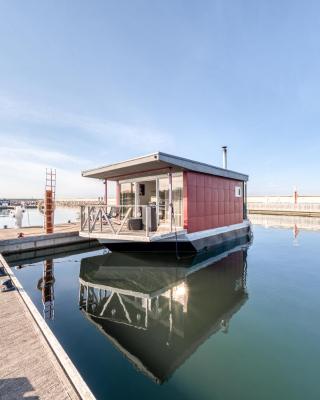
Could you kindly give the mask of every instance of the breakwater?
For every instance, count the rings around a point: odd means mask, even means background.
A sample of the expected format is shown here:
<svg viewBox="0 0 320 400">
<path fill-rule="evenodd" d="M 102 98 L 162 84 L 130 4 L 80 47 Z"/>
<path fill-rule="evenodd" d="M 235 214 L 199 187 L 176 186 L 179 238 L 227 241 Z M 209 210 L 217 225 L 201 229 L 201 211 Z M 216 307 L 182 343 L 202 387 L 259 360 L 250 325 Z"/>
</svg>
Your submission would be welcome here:
<svg viewBox="0 0 320 400">
<path fill-rule="evenodd" d="M 299 216 L 303 216 L 316 217 L 320 216 L 320 196 L 300 196 L 296 198 L 293 196 L 256 196 L 252 197 L 248 197 L 248 203 L 247 201 L 248 210 L 250 214 L 261 214 L 278 215 Z"/>
</svg>

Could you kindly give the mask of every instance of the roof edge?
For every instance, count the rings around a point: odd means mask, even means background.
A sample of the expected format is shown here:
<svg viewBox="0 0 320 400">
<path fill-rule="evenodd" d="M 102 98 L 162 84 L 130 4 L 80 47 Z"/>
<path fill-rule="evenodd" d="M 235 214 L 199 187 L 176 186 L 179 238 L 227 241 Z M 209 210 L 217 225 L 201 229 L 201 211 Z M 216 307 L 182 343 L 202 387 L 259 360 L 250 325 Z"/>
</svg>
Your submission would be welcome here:
<svg viewBox="0 0 320 400">
<path fill-rule="evenodd" d="M 141 163 L 145 163 L 153 161 L 158 161 L 187 170 L 211 175 L 215 175 L 227 178 L 244 181 L 248 181 L 249 178 L 247 174 L 240 173 L 232 170 L 226 169 L 201 162 L 170 154 L 158 151 L 156 152 L 118 162 L 95 168 L 82 171 L 81 174 L 84 177 L 92 177 L 93 174 L 97 174 L 112 170 L 125 164 L 130 163 L 133 165 L 138 165 Z"/>
<path fill-rule="evenodd" d="M 237 176 L 240 180 L 248 181 L 249 177 L 248 175 L 232 170 L 219 167 L 209 164 L 197 161 L 182 157 L 178 156 L 174 156 L 167 153 L 162 152 L 158 152 L 159 158 L 160 161 L 169 162 L 170 158 L 180 161 L 179 166 L 183 167 L 184 163 L 194 164 L 194 168 L 186 167 L 186 169 L 197 171 L 200 165 L 201 166 L 208 169 L 208 174 L 214 174 L 214 170 L 219 176 L 223 176 L 231 178 L 232 177 L 227 175 L 234 175 L 234 179 Z M 198 172 L 206 173 L 203 170 Z"/>
<path fill-rule="evenodd" d="M 146 158 L 158 156 L 156 157 L 158 158 L 161 152 L 158 151 L 156 152 L 145 155 L 132 158 L 117 162 L 116 162 L 106 165 L 81 171 L 81 175 L 85 177 L 88 174 L 92 172 L 96 172 L 96 173 L 100 170 L 107 168 L 120 165 L 124 163 L 137 161 Z"/>
</svg>

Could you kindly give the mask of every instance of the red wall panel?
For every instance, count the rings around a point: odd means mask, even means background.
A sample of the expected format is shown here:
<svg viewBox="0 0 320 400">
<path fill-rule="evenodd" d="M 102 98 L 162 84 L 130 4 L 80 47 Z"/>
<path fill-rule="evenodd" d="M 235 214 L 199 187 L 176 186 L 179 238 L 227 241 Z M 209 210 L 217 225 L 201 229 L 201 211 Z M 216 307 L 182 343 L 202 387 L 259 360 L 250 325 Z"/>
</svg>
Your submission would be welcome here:
<svg viewBox="0 0 320 400">
<path fill-rule="evenodd" d="M 191 172 L 184 172 L 184 226 L 190 233 L 203 230 L 239 223 L 243 222 L 243 197 L 235 197 L 235 187 L 240 185 L 243 189 L 243 182 L 231 179 Z"/>
</svg>

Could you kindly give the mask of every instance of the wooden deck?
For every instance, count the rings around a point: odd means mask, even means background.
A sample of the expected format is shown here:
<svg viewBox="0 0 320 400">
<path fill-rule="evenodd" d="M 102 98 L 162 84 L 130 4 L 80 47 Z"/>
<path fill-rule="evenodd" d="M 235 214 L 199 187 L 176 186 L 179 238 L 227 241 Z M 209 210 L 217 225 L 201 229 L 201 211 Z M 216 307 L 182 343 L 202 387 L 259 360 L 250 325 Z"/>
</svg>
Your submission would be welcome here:
<svg viewBox="0 0 320 400">
<path fill-rule="evenodd" d="M 57 400 L 72 399 L 80 399 L 65 374 L 21 299 L 17 291 L 0 293 L 0 352 L 1 356 L 0 371 L 0 398 L 3 400 L 9 400 L 26 398 L 31 399 L 53 399 Z"/>
<path fill-rule="evenodd" d="M 81 237 L 85 237 L 93 239 L 101 240 L 118 241 L 146 242 L 148 242 L 167 239 L 171 240 L 175 239 L 177 233 L 180 240 L 182 236 L 188 232 L 186 230 L 180 227 L 177 227 L 176 230 L 171 232 L 166 226 L 162 227 L 160 226 L 157 231 L 151 232 L 146 237 L 146 232 L 143 230 L 134 231 L 126 229 L 115 235 L 110 229 L 98 230 L 98 229 L 91 232 L 85 231 L 80 231 L 79 234 Z"/>
</svg>

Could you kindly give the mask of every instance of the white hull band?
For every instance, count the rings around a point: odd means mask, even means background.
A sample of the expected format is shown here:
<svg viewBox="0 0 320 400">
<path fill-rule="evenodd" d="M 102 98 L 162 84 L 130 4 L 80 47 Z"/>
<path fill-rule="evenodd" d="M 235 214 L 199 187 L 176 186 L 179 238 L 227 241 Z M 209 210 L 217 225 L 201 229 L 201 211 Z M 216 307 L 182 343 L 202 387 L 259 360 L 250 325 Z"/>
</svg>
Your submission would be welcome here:
<svg viewBox="0 0 320 400">
<path fill-rule="evenodd" d="M 191 233 L 184 230 L 168 233 L 164 235 L 159 235 L 155 234 L 150 237 L 126 235 L 122 235 L 118 238 L 114 235 L 99 233 L 91 233 L 90 235 L 86 232 L 80 232 L 80 236 L 90 236 L 90 238 L 95 238 L 111 250 L 124 251 L 154 251 L 159 249 L 168 250 L 174 250 L 177 245 L 180 250 L 193 251 L 200 251 L 223 243 L 227 241 L 239 239 L 248 236 L 249 241 L 251 237 L 251 226 L 249 221 L 244 221 L 243 223 Z"/>
</svg>

